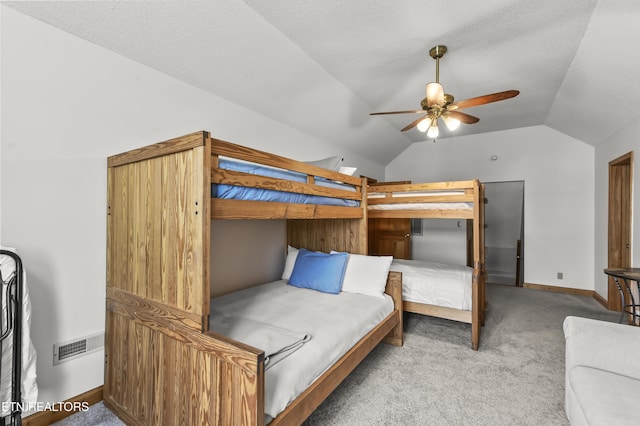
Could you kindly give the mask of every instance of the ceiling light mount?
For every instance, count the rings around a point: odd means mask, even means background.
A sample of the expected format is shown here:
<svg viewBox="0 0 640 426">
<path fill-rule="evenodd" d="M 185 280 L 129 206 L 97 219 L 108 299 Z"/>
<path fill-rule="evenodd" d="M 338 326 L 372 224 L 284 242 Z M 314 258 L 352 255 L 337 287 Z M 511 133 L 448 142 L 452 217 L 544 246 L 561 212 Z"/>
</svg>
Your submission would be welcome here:
<svg viewBox="0 0 640 426">
<path fill-rule="evenodd" d="M 429 55 L 434 59 L 438 59 L 442 58 L 447 51 L 447 47 L 443 45 L 439 45 L 432 47 L 429 51 Z"/>
</svg>

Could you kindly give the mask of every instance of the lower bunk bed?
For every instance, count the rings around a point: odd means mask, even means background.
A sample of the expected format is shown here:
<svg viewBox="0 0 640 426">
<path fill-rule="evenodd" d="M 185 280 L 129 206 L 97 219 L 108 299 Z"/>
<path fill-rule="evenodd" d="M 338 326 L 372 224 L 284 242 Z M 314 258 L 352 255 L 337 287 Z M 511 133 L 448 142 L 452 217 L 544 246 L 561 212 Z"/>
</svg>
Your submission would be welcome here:
<svg viewBox="0 0 640 426">
<path fill-rule="evenodd" d="M 210 330 L 265 351 L 265 386 L 264 401 L 265 423 L 282 424 L 289 416 L 300 422 L 301 417 L 291 414 L 304 405 L 316 405 L 316 402 L 310 403 L 307 396 L 299 397 L 317 381 L 317 388 L 323 388 L 327 377 L 335 374 L 329 371 L 335 366 L 336 371 L 346 368 L 346 363 L 357 361 L 350 355 L 344 355 L 352 351 L 369 352 L 363 346 L 370 346 L 382 337 L 376 329 L 384 330 L 395 321 L 393 317 L 399 315 L 399 307 L 394 315 L 394 302 L 390 296 L 378 297 L 342 292 L 335 294 L 322 293 L 315 290 L 294 287 L 281 280 L 257 286 L 213 299 L 210 320 Z"/>
<path fill-rule="evenodd" d="M 175 317 L 177 312 L 161 311 L 162 307 L 135 303 L 119 305 L 114 299 L 127 299 L 115 293 L 108 309 L 108 361 L 119 368 L 107 368 L 104 395 L 106 405 L 128 424 L 144 425 L 167 424 L 264 425 L 301 424 L 380 342 L 384 342 L 398 346 L 402 346 L 402 326 L 401 275 L 396 272 L 389 272 L 384 298 L 353 294 L 326 295 L 312 290 L 293 288 L 282 280 L 233 293 L 212 300 L 210 331 L 199 333 L 182 326 L 177 322 L 163 326 L 153 315 Z M 136 319 L 132 325 L 127 319 Z"/>
<path fill-rule="evenodd" d="M 382 183 L 370 183 L 367 190 L 369 219 L 426 219 L 433 218 L 446 219 L 467 219 L 468 235 L 467 257 L 469 266 L 426 261 L 394 259 L 391 269 L 403 273 L 403 307 L 404 311 L 443 318 L 471 324 L 471 345 L 473 350 L 479 350 L 481 329 L 484 323 L 486 307 L 485 291 L 484 204 L 484 186 L 477 180 L 460 181 L 425 183 L 396 182 Z"/>
<path fill-rule="evenodd" d="M 463 265 L 458 265 L 436 262 L 417 260 L 394 259 L 390 269 L 402 273 L 403 285 L 403 307 L 404 311 L 428 315 L 472 324 L 473 293 L 472 286 L 473 268 Z"/>
</svg>

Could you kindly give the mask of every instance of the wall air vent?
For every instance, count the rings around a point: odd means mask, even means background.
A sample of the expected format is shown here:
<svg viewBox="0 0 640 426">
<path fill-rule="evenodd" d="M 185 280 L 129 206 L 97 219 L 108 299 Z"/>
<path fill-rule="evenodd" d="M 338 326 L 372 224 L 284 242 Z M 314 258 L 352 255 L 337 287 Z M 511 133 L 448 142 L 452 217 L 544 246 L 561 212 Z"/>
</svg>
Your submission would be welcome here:
<svg viewBox="0 0 640 426">
<path fill-rule="evenodd" d="M 101 349 L 104 347 L 104 333 L 98 333 L 69 341 L 56 343 L 53 346 L 53 365 L 57 365 L 64 362 L 83 356 Z"/>
</svg>

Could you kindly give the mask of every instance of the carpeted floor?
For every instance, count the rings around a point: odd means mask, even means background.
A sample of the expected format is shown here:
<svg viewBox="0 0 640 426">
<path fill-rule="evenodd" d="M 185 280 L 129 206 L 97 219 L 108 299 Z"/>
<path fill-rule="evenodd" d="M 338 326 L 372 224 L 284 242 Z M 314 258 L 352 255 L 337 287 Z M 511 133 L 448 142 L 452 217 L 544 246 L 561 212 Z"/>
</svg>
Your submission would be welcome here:
<svg viewBox="0 0 640 426">
<path fill-rule="evenodd" d="M 342 426 L 386 425 L 568 425 L 564 411 L 564 342 L 562 323 L 568 314 L 617 322 L 619 314 L 608 311 L 590 297 L 495 285 L 488 285 L 487 289 L 488 313 L 481 337 L 480 350 L 476 352 L 470 348 L 470 325 L 413 314 L 405 314 L 405 344 L 400 348 L 382 344 L 378 346 L 305 422 L 305 426 L 323 425 Z M 89 411 L 75 415 L 56 423 L 57 426 L 94 425 L 114 426 L 123 424 L 100 403 L 93 406 Z"/>
</svg>

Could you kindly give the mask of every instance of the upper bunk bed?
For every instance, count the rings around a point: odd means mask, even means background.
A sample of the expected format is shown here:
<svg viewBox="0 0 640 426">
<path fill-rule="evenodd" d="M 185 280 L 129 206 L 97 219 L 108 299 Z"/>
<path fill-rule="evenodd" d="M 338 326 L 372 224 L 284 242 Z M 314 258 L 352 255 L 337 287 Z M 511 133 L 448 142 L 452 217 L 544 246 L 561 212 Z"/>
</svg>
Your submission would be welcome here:
<svg viewBox="0 0 640 426">
<path fill-rule="evenodd" d="M 107 179 L 107 267 L 104 400 L 128 424 L 265 424 L 265 351 L 212 331 L 209 320 L 214 319 L 211 296 L 211 240 L 217 237 L 211 230 L 211 219 L 287 219 L 286 241 L 289 245 L 327 253 L 331 250 L 366 255 L 366 188 L 364 180 L 272 154 L 212 138 L 207 132 L 198 132 L 109 157 Z M 274 424 L 300 424 L 381 340 L 402 346 L 402 310 L 400 273 L 388 273 L 386 293 L 394 299 L 394 310 L 364 336 L 269 423 Z M 293 202 L 256 200 L 253 193 L 249 199 L 222 199 L 229 186 L 245 186 L 260 190 L 312 196 L 312 200 Z M 246 171 L 244 162 L 268 172 L 258 175 Z M 229 170 L 229 161 L 242 163 L 238 169 Z M 297 178 L 289 179 L 279 175 L 292 173 Z M 276 168 L 278 176 L 269 175 Z"/>
<path fill-rule="evenodd" d="M 477 207 L 482 205 L 483 196 L 483 187 L 478 180 L 459 181 L 424 183 L 374 183 L 369 185 L 367 193 L 369 218 L 433 218 L 472 219 L 479 220 L 480 211 Z"/>
<path fill-rule="evenodd" d="M 461 284 L 465 293 L 470 294 L 470 301 L 458 307 L 443 306 L 432 302 L 421 302 L 416 299 L 403 301 L 404 310 L 469 323 L 472 327 L 472 349 L 477 350 L 479 346 L 481 326 L 484 322 L 485 310 L 485 284 L 484 207 L 485 201 L 484 186 L 478 179 L 472 180 L 425 183 L 395 182 L 369 182 L 367 190 L 368 219 L 440 218 L 445 219 L 466 219 L 468 224 L 469 243 L 467 249 L 468 264 L 472 267 L 471 279 L 466 279 L 460 265 L 435 264 L 431 262 L 397 262 L 393 268 L 406 274 L 403 288 L 405 293 L 410 290 L 407 281 L 414 276 L 418 279 L 425 277 L 433 277 L 437 280 L 438 270 L 447 271 L 440 283 L 435 284 L 451 287 L 452 283 L 452 276 L 468 281 Z M 419 285 L 433 285 L 426 280 Z M 467 286 L 471 287 L 466 291 Z"/>
<path fill-rule="evenodd" d="M 194 164 L 199 168 L 198 174 L 191 177 L 191 188 L 212 188 L 202 197 L 209 200 L 204 205 L 212 219 L 328 219 L 332 218 L 355 219 L 364 218 L 364 180 L 332 170 L 214 138 L 207 132 L 198 132 L 110 157 L 108 163 L 109 168 L 154 158 L 166 158 L 154 178 L 164 180 L 169 191 L 175 183 L 172 177 L 176 173 L 181 173 L 195 161 L 191 149 L 203 150 L 203 164 Z M 170 161 L 168 155 L 181 153 Z"/>
</svg>

